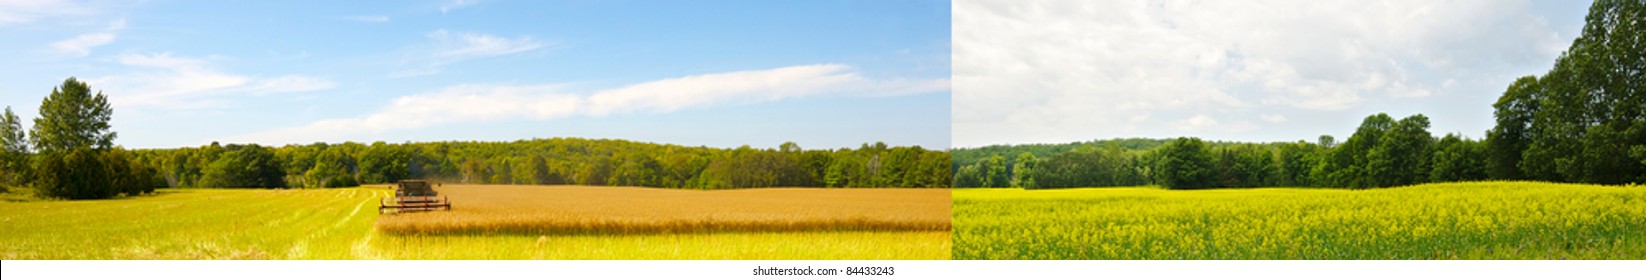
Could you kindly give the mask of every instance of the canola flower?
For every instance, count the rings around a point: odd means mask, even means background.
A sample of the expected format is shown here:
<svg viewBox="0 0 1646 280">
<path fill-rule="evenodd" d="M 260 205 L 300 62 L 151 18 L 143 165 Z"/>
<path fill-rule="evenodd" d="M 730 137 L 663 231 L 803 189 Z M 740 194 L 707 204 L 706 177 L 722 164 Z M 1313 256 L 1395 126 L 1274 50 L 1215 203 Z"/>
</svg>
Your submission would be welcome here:
<svg viewBox="0 0 1646 280">
<path fill-rule="evenodd" d="M 1103 188 L 1054 190 L 972 189 L 954 190 L 954 258 L 961 259 L 1646 259 L 1646 188 L 1527 182 L 1470 182 L 1432 184 L 1373 190 L 1302 189 L 1281 188 L 1179 191 L 1150 188 Z"/>
</svg>

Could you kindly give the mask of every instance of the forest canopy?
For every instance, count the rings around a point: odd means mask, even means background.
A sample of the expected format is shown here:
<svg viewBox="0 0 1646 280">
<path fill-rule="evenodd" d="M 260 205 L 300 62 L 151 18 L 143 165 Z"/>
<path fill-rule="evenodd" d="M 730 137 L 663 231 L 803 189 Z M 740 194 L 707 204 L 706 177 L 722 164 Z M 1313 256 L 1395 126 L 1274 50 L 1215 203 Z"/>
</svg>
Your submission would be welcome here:
<svg viewBox="0 0 1646 280">
<path fill-rule="evenodd" d="M 318 188 L 394 182 L 403 179 L 427 179 L 453 183 L 486 184 L 568 184 L 612 186 L 637 186 L 694 189 L 721 189 L 777 187 L 888 188 L 947 188 L 949 153 L 918 147 L 889 147 L 883 143 L 864 144 L 857 149 L 804 150 L 790 141 L 775 149 L 694 147 L 605 139 L 553 138 L 500 142 L 357 143 L 290 145 L 272 148 L 257 145 L 217 144 L 188 148 L 135 150 L 136 157 L 157 169 L 159 178 L 172 187 L 299 187 Z"/>
</svg>

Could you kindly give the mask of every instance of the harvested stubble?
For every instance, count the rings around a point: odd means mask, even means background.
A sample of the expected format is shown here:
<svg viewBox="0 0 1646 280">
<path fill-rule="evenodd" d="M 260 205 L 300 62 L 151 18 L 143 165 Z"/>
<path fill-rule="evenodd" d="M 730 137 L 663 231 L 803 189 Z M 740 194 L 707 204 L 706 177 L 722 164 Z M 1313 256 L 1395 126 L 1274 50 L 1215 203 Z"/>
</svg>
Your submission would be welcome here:
<svg viewBox="0 0 1646 280">
<path fill-rule="evenodd" d="M 504 233 L 537 234 L 739 232 L 851 231 L 947 231 L 950 227 L 950 195 L 948 189 L 836 189 L 780 188 L 704 191 L 627 187 L 456 185 L 448 185 L 437 189 L 453 201 L 454 210 L 390 215 L 379 218 L 376 225 L 378 231 L 394 234 L 471 234 Z"/>
</svg>

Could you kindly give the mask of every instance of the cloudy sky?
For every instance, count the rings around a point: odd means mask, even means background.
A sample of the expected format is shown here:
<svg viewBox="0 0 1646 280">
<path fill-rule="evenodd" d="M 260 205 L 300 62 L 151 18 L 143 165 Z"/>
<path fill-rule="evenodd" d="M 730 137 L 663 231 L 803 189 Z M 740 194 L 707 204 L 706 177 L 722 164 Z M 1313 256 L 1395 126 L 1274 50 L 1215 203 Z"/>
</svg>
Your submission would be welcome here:
<svg viewBox="0 0 1646 280">
<path fill-rule="evenodd" d="M 1162 137 L 1193 136 L 1218 140 L 1263 141 L 1313 140 L 1324 133 L 1344 140 L 1366 116 L 1384 111 L 1397 118 L 1419 113 L 1430 117 L 1435 135 L 1453 132 L 1479 139 L 1493 124 L 1491 105 L 1515 77 L 1542 74 L 1581 31 L 1588 1 L 1427 1 L 960 1 L 954 4 L 953 143 L 961 147 L 1011 143 L 1054 143 L 1123 137 Z"/>
<path fill-rule="evenodd" d="M 215 141 L 272 144 L 354 141 L 508 140 L 555 137 L 613 138 L 692 145 L 773 147 L 792 139 L 807 148 L 855 147 L 863 141 L 942 148 L 950 145 L 950 5 L 940 1 L 523 1 L 453 0 L 405 1 L 390 4 L 325 1 L 132 1 L 0 0 L 0 102 L 28 120 L 36 116 L 40 100 L 67 77 L 78 77 L 111 98 L 118 145 L 135 148 L 195 146 Z"/>
</svg>

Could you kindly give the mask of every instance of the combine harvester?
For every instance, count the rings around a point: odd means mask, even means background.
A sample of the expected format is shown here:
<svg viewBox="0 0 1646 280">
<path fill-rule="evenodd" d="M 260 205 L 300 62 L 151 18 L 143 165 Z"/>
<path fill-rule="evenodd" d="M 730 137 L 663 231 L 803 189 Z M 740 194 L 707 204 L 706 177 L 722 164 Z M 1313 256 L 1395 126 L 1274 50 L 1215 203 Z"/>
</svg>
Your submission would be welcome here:
<svg viewBox="0 0 1646 280">
<path fill-rule="evenodd" d="M 440 196 L 427 181 L 419 180 L 401 180 L 394 186 L 395 197 L 381 199 L 379 210 L 380 214 L 441 210 L 451 210 L 451 205 L 449 199 Z"/>
</svg>

